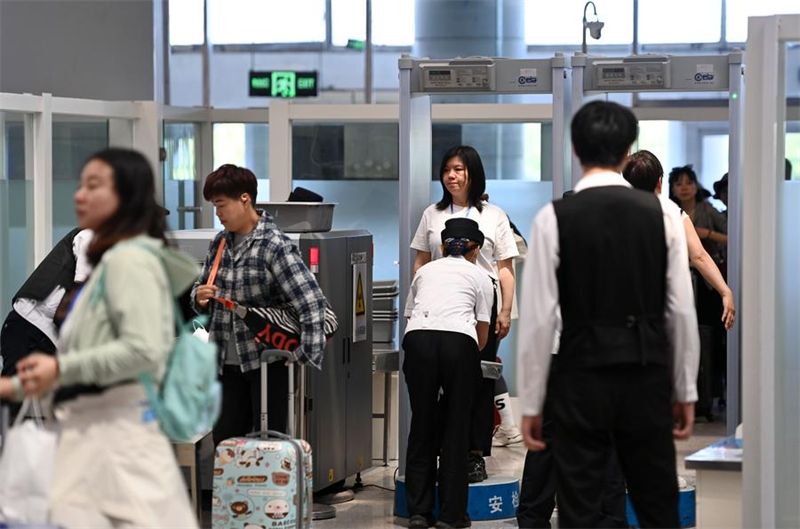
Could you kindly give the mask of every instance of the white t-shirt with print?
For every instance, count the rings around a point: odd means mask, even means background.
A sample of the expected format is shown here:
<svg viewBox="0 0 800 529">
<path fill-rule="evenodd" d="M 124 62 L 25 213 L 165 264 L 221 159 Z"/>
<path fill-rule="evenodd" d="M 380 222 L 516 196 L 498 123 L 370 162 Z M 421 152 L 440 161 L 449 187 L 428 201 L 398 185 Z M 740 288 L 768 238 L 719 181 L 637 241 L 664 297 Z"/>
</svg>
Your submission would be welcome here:
<svg viewBox="0 0 800 529">
<path fill-rule="evenodd" d="M 496 261 L 513 258 L 519 255 L 516 242 L 506 214 L 503 210 L 496 205 L 484 202 L 482 212 L 473 207 L 452 206 L 440 211 L 435 204 L 428 207 L 423 214 L 411 244 L 411 248 L 420 251 L 430 252 L 432 261 L 442 258 L 441 244 L 442 246 L 441 233 L 445 226 L 445 222 L 452 218 L 468 218 L 477 222 L 485 240 L 476 264 L 492 278 L 497 279 Z"/>
<path fill-rule="evenodd" d="M 406 333 L 417 330 L 437 330 L 464 333 L 478 342 L 476 327 L 477 322 L 490 322 L 493 299 L 493 288 L 491 280 L 480 268 L 463 257 L 452 256 L 428 263 L 417 272 L 411 285 L 404 313 L 409 319 L 406 329 Z"/>
</svg>

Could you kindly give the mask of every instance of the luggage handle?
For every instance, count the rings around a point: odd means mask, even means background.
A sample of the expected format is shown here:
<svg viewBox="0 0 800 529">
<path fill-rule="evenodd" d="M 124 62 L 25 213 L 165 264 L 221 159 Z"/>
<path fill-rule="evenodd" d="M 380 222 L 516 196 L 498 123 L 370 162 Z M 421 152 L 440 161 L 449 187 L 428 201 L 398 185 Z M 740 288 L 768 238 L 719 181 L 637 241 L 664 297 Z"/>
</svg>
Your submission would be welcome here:
<svg viewBox="0 0 800 529">
<path fill-rule="evenodd" d="M 261 401 L 260 428 L 261 432 L 270 432 L 268 424 L 267 381 L 268 377 L 267 368 L 270 359 L 275 358 L 282 358 L 289 361 L 288 370 L 288 404 L 287 427 L 288 439 L 295 437 L 295 416 L 294 418 L 295 404 L 294 375 L 294 363 L 295 357 L 291 352 L 282 350 L 271 349 L 264 351 L 261 355 Z"/>
</svg>

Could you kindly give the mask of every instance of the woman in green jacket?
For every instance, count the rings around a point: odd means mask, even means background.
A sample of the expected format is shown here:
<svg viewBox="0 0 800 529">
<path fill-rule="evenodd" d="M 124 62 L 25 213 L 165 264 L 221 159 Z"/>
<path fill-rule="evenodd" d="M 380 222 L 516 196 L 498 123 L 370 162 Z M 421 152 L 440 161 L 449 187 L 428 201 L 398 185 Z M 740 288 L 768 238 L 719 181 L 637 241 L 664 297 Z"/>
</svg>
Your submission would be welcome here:
<svg viewBox="0 0 800 529">
<path fill-rule="evenodd" d="M 155 201 L 153 172 L 147 160 L 137 152 L 112 148 L 93 155 L 84 167 L 75 200 L 80 227 L 95 230 L 96 235 L 87 252 L 96 269 L 74 301 L 60 334 L 57 357 L 35 353 L 18 362 L 19 378 L 13 382 L 17 391 L 33 397 L 55 392 L 56 413 L 61 429 L 50 501 L 51 523 L 66 527 L 198 527 L 170 443 L 160 430 L 138 377 L 148 372 L 158 384 L 163 377 L 174 337 L 173 298 L 191 285 L 199 270 L 188 258 L 166 247 L 164 214 Z"/>
</svg>

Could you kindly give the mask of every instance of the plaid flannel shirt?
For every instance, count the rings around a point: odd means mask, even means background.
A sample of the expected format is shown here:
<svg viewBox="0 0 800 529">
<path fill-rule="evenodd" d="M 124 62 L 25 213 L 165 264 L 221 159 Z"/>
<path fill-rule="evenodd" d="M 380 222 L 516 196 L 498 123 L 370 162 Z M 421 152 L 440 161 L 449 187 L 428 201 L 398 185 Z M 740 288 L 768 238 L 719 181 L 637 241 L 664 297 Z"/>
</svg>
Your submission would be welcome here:
<svg viewBox="0 0 800 529">
<path fill-rule="evenodd" d="M 192 288 L 191 303 L 197 313 L 210 315 L 210 338 L 219 344 L 222 366 L 233 324 L 237 350 L 243 372 L 259 369 L 261 346 L 255 341 L 255 337 L 242 320 L 211 299 L 205 310 L 197 306 L 196 289 L 207 282 L 221 239 L 226 236 L 226 245 L 220 263 L 215 285 L 219 288 L 216 296 L 229 299 L 248 307 L 270 307 L 291 304 L 299 316 L 301 331 L 301 343 L 294 352 L 296 360 L 321 368 L 322 358 L 326 342 L 324 331 L 325 298 L 315 278 L 303 262 L 297 246 L 275 224 L 271 216 L 263 211 L 256 228 L 234 249 L 233 233 L 224 231 L 217 235 L 211 244 L 199 279 Z"/>
</svg>

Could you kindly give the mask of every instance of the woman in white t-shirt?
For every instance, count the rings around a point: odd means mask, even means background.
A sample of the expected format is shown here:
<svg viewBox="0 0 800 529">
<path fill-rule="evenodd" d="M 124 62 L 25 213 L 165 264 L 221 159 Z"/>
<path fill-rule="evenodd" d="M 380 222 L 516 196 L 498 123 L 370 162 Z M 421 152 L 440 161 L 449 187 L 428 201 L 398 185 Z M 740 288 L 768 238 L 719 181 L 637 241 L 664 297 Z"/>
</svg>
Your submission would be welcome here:
<svg viewBox="0 0 800 529">
<path fill-rule="evenodd" d="M 480 352 L 489 338 L 493 288 L 489 277 L 475 264 L 485 238 L 474 220 L 458 218 L 448 220 L 440 236 L 443 243 L 440 251 L 444 257 L 420 269 L 413 279 L 404 314 L 408 318 L 403 344 L 405 355 L 403 366 L 412 413 L 406 460 L 406 490 L 410 527 L 433 527 L 434 487 L 437 481 L 436 463 L 438 447 L 434 441 L 441 432 L 442 440 L 438 474 L 440 511 L 438 527 L 468 527 L 467 506 L 469 485 L 467 477 L 469 437 L 473 403 L 478 385 L 482 383 Z M 438 404 L 440 388 L 447 397 Z"/>
<path fill-rule="evenodd" d="M 479 155 L 474 148 L 467 146 L 458 146 L 449 150 L 442 159 L 439 172 L 443 195 L 439 202 L 426 208 L 410 247 L 417 252 L 414 267 L 415 274 L 423 265 L 442 257 L 441 232 L 447 220 L 454 218 L 467 218 L 477 222 L 485 240 L 476 261 L 479 268 L 499 286 L 492 307 L 492 317 L 488 342 L 481 352 L 481 360 L 495 361 L 498 342 L 508 334 L 515 286 L 513 260 L 518 254 L 516 243 L 506 213 L 500 208 L 481 199 L 485 192 L 486 182 L 485 172 Z M 490 456 L 494 426 L 494 380 L 486 379 L 479 385 L 473 407 L 473 419 L 470 434 L 470 460 L 469 473 L 471 482 L 479 482 L 487 478 L 483 456 Z"/>
</svg>

